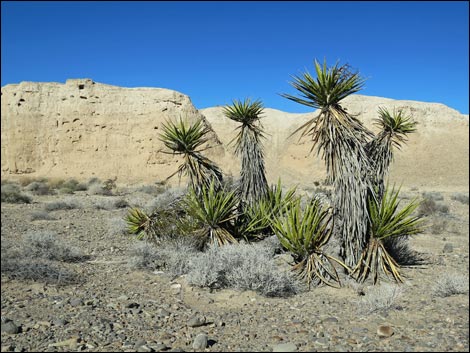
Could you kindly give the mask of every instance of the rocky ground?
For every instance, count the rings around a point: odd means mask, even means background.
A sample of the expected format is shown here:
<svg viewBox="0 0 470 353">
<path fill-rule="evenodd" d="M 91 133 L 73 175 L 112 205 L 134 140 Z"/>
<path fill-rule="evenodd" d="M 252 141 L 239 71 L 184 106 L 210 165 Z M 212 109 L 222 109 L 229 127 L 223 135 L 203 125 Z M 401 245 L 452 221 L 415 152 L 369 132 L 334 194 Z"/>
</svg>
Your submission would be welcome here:
<svg viewBox="0 0 470 353">
<path fill-rule="evenodd" d="M 116 235 L 110 228 L 110 220 L 122 218 L 125 209 L 97 209 L 95 204 L 118 198 L 130 199 L 133 195 L 113 196 L 90 196 L 85 190 L 69 196 L 81 204 L 79 209 L 50 211 L 55 220 L 31 220 L 30 214 L 43 210 L 46 203 L 56 201 L 65 196 L 34 196 L 31 204 L 1 204 L 2 241 L 16 242 L 28 231 L 51 231 L 61 236 L 90 256 L 85 262 L 62 264 L 80 275 L 81 283 L 68 285 L 47 284 L 43 282 L 14 279 L 2 273 L 1 302 L 2 331 L 1 336 L 2 351 L 247 351 L 469 351 L 469 293 L 438 297 L 432 290 L 440 277 L 458 273 L 468 278 L 469 265 L 469 205 L 452 199 L 451 193 L 442 193 L 449 212 L 434 217 L 427 231 L 411 240 L 411 246 L 427 259 L 426 265 L 403 269 L 408 281 L 403 286 L 403 295 L 388 309 L 366 312 L 362 301 L 372 289 L 369 285 L 359 289 L 352 285 L 337 289 L 327 287 L 315 288 L 288 298 L 268 298 L 250 291 L 240 292 L 227 289 L 214 291 L 189 286 L 183 277 L 171 278 L 164 273 L 136 270 L 129 266 L 128 250 L 136 240 L 130 236 Z M 407 191 L 410 196 L 420 194 L 419 190 Z"/>
</svg>

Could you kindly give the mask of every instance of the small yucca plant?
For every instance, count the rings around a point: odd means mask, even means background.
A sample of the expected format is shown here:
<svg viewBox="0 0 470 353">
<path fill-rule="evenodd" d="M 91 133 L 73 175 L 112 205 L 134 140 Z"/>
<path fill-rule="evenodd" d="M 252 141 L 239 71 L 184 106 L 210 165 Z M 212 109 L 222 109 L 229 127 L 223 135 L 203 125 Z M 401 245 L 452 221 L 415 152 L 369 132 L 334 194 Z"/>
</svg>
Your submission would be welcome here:
<svg viewBox="0 0 470 353">
<path fill-rule="evenodd" d="M 201 154 L 204 149 L 201 147 L 208 141 L 207 134 L 211 131 L 208 127 L 204 125 L 202 120 L 197 121 L 191 125 L 181 119 L 177 122 L 166 121 L 162 127 L 162 132 L 159 137 L 166 147 L 172 151 L 171 153 L 183 156 L 183 162 L 179 167 L 176 172 L 169 176 L 168 179 L 177 174 L 181 177 L 184 175 L 188 176 L 190 180 L 190 186 L 199 194 L 202 186 L 208 187 L 213 180 L 218 188 L 221 186 L 222 178 L 222 173 L 217 165 Z"/>
<path fill-rule="evenodd" d="M 272 226 L 272 219 L 275 217 L 280 216 L 285 209 L 290 206 L 295 199 L 295 187 L 290 189 L 285 193 L 283 193 L 281 181 L 279 178 L 277 185 L 272 185 L 267 191 L 266 195 L 260 200 L 247 207 L 246 208 L 244 213 L 238 218 L 238 227 L 241 234 L 247 239 L 260 239 L 265 237 L 266 235 L 274 233 Z"/>
<path fill-rule="evenodd" d="M 258 100 L 253 102 L 249 99 L 245 99 L 243 102 L 235 100 L 232 105 L 224 107 L 224 113 L 226 117 L 241 124 L 238 128 L 238 133 L 233 140 L 235 143 L 235 152 L 241 159 L 241 168 L 239 186 L 239 193 L 241 200 L 243 210 L 245 205 L 251 205 L 260 200 L 266 195 L 268 188 L 268 184 L 265 174 L 264 153 L 261 141 L 264 136 L 260 120 L 264 109 L 262 103 Z"/>
<path fill-rule="evenodd" d="M 200 224 L 201 228 L 196 231 L 195 235 L 203 238 L 207 242 L 212 244 L 223 245 L 231 243 L 238 243 L 234 236 L 233 221 L 236 217 L 237 200 L 235 196 L 235 191 L 227 191 L 223 189 L 216 189 L 214 181 L 208 188 L 203 186 L 199 196 L 194 189 L 190 189 L 189 193 L 183 201 L 186 212 Z"/>
<path fill-rule="evenodd" d="M 349 268 L 339 260 L 333 257 L 328 255 L 323 251 L 323 247 L 327 244 L 332 234 L 331 214 L 330 210 L 322 207 L 319 200 L 313 199 L 302 212 L 300 199 L 297 199 L 289 206 L 285 209 L 285 213 L 273 219 L 273 227 L 283 247 L 292 253 L 296 263 L 293 267 L 293 269 L 301 279 L 305 279 L 310 287 L 311 283 L 320 284 L 324 284 L 335 287 L 340 286 L 340 278 L 334 265 L 334 261 L 347 269 Z"/>
<path fill-rule="evenodd" d="M 128 232 L 137 236 L 138 239 L 142 239 L 145 237 L 153 241 L 157 241 L 157 235 L 155 231 L 154 222 L 154 217 L 147 215 L 147 213 L 139 208 L 135 207 L 130 209 L 124 219 L 126 221 L 128 228 Z"/>
<path fill-rule="evenodd" d="M 407 237 L 422 232 L 423 219 L 421 217 L 412 215 L 415 210 L 419 206 L 419 202 L 415 199 L 408 203 L 400 210 L 398 210 L 399 202 L 398 198 L 399 190 L 386 188 L 380 203 L 372 197 L 369 201 L 370 227 L 370 237 L 369 242 L 363 252 L 359 261 L 352 274 L 357 276 L 357 280 L 363 282 L 371 275 L 374 284 L 378 282 L 381 273 L 393 278 L 396 282 L 403 283 L 403 278 L 399 265 L 395 259 L 388 253 L 384 244 L 385 240 L 401 237 Z"/>
</svg>

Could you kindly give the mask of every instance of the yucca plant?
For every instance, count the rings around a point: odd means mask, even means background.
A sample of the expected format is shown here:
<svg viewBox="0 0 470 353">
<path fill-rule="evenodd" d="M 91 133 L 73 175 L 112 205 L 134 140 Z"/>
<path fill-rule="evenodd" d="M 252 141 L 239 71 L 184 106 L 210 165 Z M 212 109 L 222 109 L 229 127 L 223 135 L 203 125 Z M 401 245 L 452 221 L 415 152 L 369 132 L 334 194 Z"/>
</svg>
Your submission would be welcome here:
<svg viewBox="0 0 470 353">
<path fill-rule="evenodd" d="M 415 199 L 405 205 L 399 211 L 399 190 L 391 189 L 387 187 L 380 202 L 373 198 L 369 199 L 370 229 L 370 236 L 368 245 L 364 250 L 359 261 L 352 274 L 357 277 L 357 280 L 363 282 L 371 275 L 374 284 L 378 282 L 381 274 L 391 277 L 397 282 L 403 283 L 403 277 L 398 263 L 388 252 L 384 243 L 388 239 L 408 237 L 422 232 L 423 221 L 421 217 L 412 215 L 415 210 L 419 206 L 419 202 Z"/>
<path fill-rule="evenodd" d="M 230 119 L 240 123 L 236 137 L 231 141 L 235 143 L 235 152 L 241 159 L 241 169 L 238 193 L 244 210 L 245 205 L 250 206 L 259 201 L 266 195 L 268 189 L 268 185 L 265 174 L 265 168 L 263 147 L 261 141 L 264 136 L 260 119 L 263 112 L 263 106 L 260 100 L 252 102 L 249 98 L 242 101 L 234 100 L 232 105 L 224 107 L 224 115 Z"/>
<path fill-rule="evenodd" d="M 184 175 L 189 177 L 190 185 L 199 195 L 203 186 L 208 187 L 213 180 L 217 188 L 221 187 L 222 177 L 222 173 L 217 165 L 201 154 L 204 149 L 201 147 L 208 141 L 207 136 L 211 129 L 204 125 L 203 120 L 198 120 L 191 125 L 181 119 L 177 122 L 166 121 L 162 127 L 162 132 L 159 137 L 166 147 L 172 151 L 169 153 L 183 155 L 183 163 L 178 167 L 177 171 L 168 177 L 168 179 L 177 174 L 181 177 Z"/>
<path fill-rule="evenodd" d="M 147 238 L 153 241 L 157 241 L 158 237 L 155 230 L 156 229 L 154 225 L 155 219 L 152 215 L 148 215 L 146 212 L 139 208 L 135 207 L 129 210 L 124 219 L 128 226 L 128 232 L 137 236 L 138 239 Z"/>
<path fill-rule="evenodd" d="M 322 207 L 319 200 L 314 199 L 302 210 L 299 198 L 288 206 L 283 214 L 274 218 L 272 222 L 275 233 L 278 237 L 282 246 L 293 254 L 294 258 L 295 264 L 292 268 L 300 278 L 307 281 L 309 288 L 312 283 L 317 284 L 325 284 L 330 286 L 337 287 L 341 285 L 339 276 L 334 264 L 335 262 L 347 269 L 349 268 L 341 261 L 327 254 L 323 251 L 323 247 L 327 244 L 332 234 L 332 216 L 329 209 Z"/>
<path fill-rule="evenodd" d="M 237 219 L 238 221 L 237 227 L 242 235 L 248 240 L 259 240 L 270 234 L 274 233 L 272 226 L 272 220 L 273 218 L 281 215 L 284 211 L 296 198 L 295 193 L 296 191 L 295 186 L 283 194 L 281 180 L 279 179 L 277 184 L 270 187 L 264 197 L 260 200 L 245 208 L 245 212 Z"/>
<path fill-rule="evenodd" d="M 379 116 L 374 122 L 381 130 L 366 146 L 372 167 L 373 179 L 378 190 L 377 195 L 379 201 L 384 192 L 384 181 L 387 175 L 390 165 L 393 160 L 393 148 L 401 149 L 402 144 L 406 143 L 409 134 L 415 132 L 417 123 L 412 120 L 411 117 L 405 115 L 402 110 L 395 110 L 391 113 L 385 108 L 381 107 L 378 112 Z"/>
<path fill-rule="evenodd" d="M 312 142 L 312 151 L 316 148 L 317 154 L 321 154 L 326 164 L 328 182 L 332 182 L 334 189 L 334 197 L 333 201 L 335 224 L 341 240 L 341 256 L 350 268 L 356 264 L 367 242 L 368 217 L 367 212 L 367 198 L 372 189 L 372 185 L 366 176 L 370 168 L 369 160 L 365 148 L 367 142 L 373 135 L 360 121 L 346 111 L 340 104 L 343 99 L 350 95 L 359 91 L 364 86 L 364 80 L 356 73 L 352 72 L 347 65 L 340 66 L 336 64 L 328 69 L 325 61 L 322 66 L 315 60 L 316 79 L 306 72 L 299 76 L 293 76 L 294 80 L 291 85 L 300 92 L 301 98 L 286 94 L 281 95 L 291 100 L 310 107 L 320 109 L 318 114 L 294 132 L 302 131 L 301 137 L 310 135 Z"/>
<path fill-rule="evenodd" d="M 208 187 L 202 186 L 200 195 L 193 189 L 190 190 L 187 196 L 183 201 L 186 212 L 200 224 L 200 228 L 195 233 L 195 235 L 204 239 L 206 243 L 221 245 L 238 242 L 234 236 L 234 230 L 233 221 L 237 216 L 236 210 L 237 206 L 237 199 L 235 195 L 235 191 L 227 191 L 223 189 L 217 189 L 213 181 Z"/>
</svg>

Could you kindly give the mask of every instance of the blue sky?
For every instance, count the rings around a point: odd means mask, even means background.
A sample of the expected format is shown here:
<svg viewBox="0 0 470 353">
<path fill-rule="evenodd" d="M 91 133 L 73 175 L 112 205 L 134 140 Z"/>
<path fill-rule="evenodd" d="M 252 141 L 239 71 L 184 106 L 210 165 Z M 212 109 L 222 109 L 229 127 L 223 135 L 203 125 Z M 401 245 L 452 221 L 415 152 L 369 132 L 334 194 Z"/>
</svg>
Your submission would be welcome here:
<svg viewBox="0 0 470 353">
<path fill-rule="evenodd" d="M 1 85 L 23 81 L 64 82 L 69 78 L 91 78 L 97 82 L 128 87 L 159 87 L 173 89 L 189 95 L 197 108 L 228 104 L 234 99 L 249 97 L 262 100 L 265 106 L 290 112 L 308 112 L 312 109 L 280 97 L 281 93 L 297 93 L 289 84 L 292 76 L 307 70 L 314 74 L 313 59 L 326 59 L 328 63 L 348 63 L 367 78 L 365 89 L 360 94 L 391 98 L 443 103 L 465 114 L 469 112 L 469 2 L 292 2 L 137 2 L 29 2 L 1 1 Z"/>
</svg>

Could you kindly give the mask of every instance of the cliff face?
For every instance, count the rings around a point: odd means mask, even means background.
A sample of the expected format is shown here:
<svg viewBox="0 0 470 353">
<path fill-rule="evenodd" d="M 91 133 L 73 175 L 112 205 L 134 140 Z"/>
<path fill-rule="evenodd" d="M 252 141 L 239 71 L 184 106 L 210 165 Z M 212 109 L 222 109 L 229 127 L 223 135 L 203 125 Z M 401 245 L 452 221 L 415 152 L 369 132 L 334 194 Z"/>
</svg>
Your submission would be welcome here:
<svg viewBox="0 0 470 353">
<path fill-rule="evenodd" d="M 464 115 L 442 104 L 400 100 L 366 96 L 354 95 L 345 99 L 342 104 L 351 114 L 355 115 L 372 131 L 377 132 L 374 121 L 378 116 L 377 111 L 380 106 L 390 109 L 402 109 L 406 115 L 411 115 L 418 123 L 416 132 L 409 135 L 409 141 L 401 149 L 394 152 L 395 159 L 390 169 L 390 181 L 409 187 L 457 190 L 468 190 L 469 176 L 469 115 Z M 324 162 L 315 151 L 310 154 L 311 142 L 307 136 L 299 140 L 300 133 L 289 138 L 296 129 L 318 113 L 314 112 L 307 114 L 293 114 L 266 108 L 262 123 L 267 133 L 264 143 L 265 147 L 268 178 L 271 182 L 275 182 L 279 176 L 285 181 L 293 184 L 312 185 L 314 181 L 323 181 L 326 175 Z M 224 145 L 228 144 L 235 135 L 234 128 L 238 125 L 223 116 L 222 108 L 216 107 L 201 110 Z M 234 170 L 239 170 L 239 162 L 235 160 Z M 229 147 L 229 152 L 233 152 L 233 148 Z"/>
<path fill-rule="evenodd" d="M 1 158 L 2 178 L 20 174 L 35 176 L 88 178 L 92 176 L 103 178 L 112 178 L 117 177 L 119 182 L 129 182 L 142 181 L 153 182 L 164 179 L 174 171 L 179 162 L 178 157 L 159 152 L 164 147 L 158 138 L 162 123 L 167 119 L 187 118 L 191 120 L 203 118 L 191 103 L 189 97 L 171 90 L 155 88 L 124 88 L 96 83 L 89 79 L 69 80 L 64 84 L 23 82 L 17 85 L 8 85 L 2 88 L 1 119 Z M 215 148 L 210 149 L 214 157 L 223 158 L 224 148 L 212 133 L 210 144 Z"/>
<path fill-rule="evenodd" d="M 117 178 L 118 183 L 150 182 L 161 181 L 176 171 L 181 158 L 161 152 L 165 148 L 158 138 L 162 123 L 168 119 L 187 118 L 191 120 L 202 118 L 213 130 L 208 144 L 211 148 L 204 152 L 220 166 L 226 174 L 238 175 L 240 164 L 229 143 L 235 136 L 236 123 L 224 117 L 220 107 L 203 109 L 199 113 L 187 96 L 171 90 L 155 88 L 124 88 L 97 83 L 87 79 L 69 80 L 64 84 L 23 82 L 17 85 L 2 86 L 1 115 L 1 158 L 2 178 L 9 178 L 22 175 L 85 179 L 95 176 L 102 178 Z M 383 98 L 355 95 L 344 100 L 343 106 L 374 130 L 373 119 L 377 117 L 377 107 L 401 108 L 418 122 L 418 131 L 410 136 L 408 144 L 395 153 L 395 160 L 391 168 L 391 180 L 412 187 L 468 190 L 469 172 L 469 132 L 468 117 L 441 104 L 410 101 L 400 101 Z M 288 137 L 292 132 L 316 113 L 294 114 L 266 108 L 262 122 L 267 134 L 265 145 L 268 180 L 274 183 L 280 176 L 285 184 L 313 185 L 313 181 L 321 181 L 325 176 L 324 162 L 314 153 L 309 153 L 311 144 L 307 137 L 299 141 L 298 136 Z"/>
</svg>

